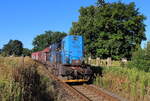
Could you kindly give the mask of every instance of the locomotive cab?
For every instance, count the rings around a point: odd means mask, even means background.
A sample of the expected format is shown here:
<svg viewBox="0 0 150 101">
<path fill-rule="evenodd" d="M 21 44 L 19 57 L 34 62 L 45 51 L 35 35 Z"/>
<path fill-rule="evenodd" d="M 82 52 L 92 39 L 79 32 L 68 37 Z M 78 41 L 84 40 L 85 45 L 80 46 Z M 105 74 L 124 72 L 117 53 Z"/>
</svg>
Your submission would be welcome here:
<svg viewBox="0 0 150 101">
<path fill-rule="evenodd" d="M 90 77 L 91 71 L 90 73 L 90 69 L 86 68 L 83 68 L 83 64 L 84 50 L 83 40 L 82 36 L 76 35 L 69 35 L 65 37 L 64 37 L 60 43 L 56 43 L 51 45 L 50 48 L 51 48 L 50 55 L 50 61 L 53 65 L 54 74 L 68 81 L 68 80 L 75 81 L 73 80 L 80 81 L 88 81 L 87 77 Z"/>
<path fill-rule="evenodd" d="M 72 35 L 68 35 L 70 36 L 67 36 L 62 40 L 61 45 L 61 53 L 62 59 L 61 57 L 62 61 L 62 64 L 65 65 L 71 65 L 78 66 L 82 65 L 83 59 L 83 41 L 82 36 Z"/>
</svg>

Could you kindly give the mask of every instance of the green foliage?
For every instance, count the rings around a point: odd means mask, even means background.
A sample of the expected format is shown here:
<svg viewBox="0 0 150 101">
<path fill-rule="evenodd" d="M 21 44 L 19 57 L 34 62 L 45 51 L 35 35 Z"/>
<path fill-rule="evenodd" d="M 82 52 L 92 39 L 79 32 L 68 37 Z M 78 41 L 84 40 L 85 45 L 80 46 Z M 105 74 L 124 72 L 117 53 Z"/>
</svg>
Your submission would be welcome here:
<svg viewBox="0 0 150 101">
<path fill-rule="evenodd" d="M 22 54 L 23 49 L 23 45 L 21 41 L 17 40 L 11 40 L 5 45 L 4 46 L 2 50 L 2 55 L 4 56 L 8 56 L 12 55 L 19 56 Z"/>
<path fill-rule="evenodd" d="M 80 13 L 79 20 L 78 22 L 74 22 L 72 23 L 72 27 L 70 30 L 70 34 L 80 35 L 84 36 L 86 53 L 87 56 L 98 57 L 104 58 L 111 57 L 114 59 L 126 58 L 125 57 L 130 59 L 133 52 L 137 47 L 141 44 L 142 40 L 146 40 L 145 31 L 145 24 L 142 22 L 145 20 L 145 16 L 140 13 L 138 9 L 139 8 L 136 8 L 134 3 L 126 4 L 119 2 L 115 3 L 109 3 L 104 5 L 98 6 L 81 7 L 79 11 Z"/>
<path fill-rule="evenodd" d="M 49 46 L 50 44 L 58 42 L 65 36 L 68 35 L 66 33 L 62 32 L 57 32 L 47 31 L 43 34 L 39 35 L 34 38 L 33 43 L 32 43 L 34 47 L 33 50 L 34 51 L 38 51 L 43 49 Z"/>
<path fill-rule="evenodd" d="M 0 49 L 0 55 L 2 53 L 2 49 Z"/>
<path fill-rule="evenodd" d="M 102 76 L 96 76 L 94 83 L 95 84 L 103 88 L 108 89 L 108 90 L 118 94 L 125 97 L 129 100 L 130 99 L 135 99 L 131 101 L 143 101 L 144 98 L 149 97 L 144 95 L 149 95 L 150 79 L 150 73 L 147 73 L 143 71 L 139 71 L 139 70 L 135 68 L 129 69 L 130 68 L 114 67 L 105 67 L 100 69 L 104 70 L 102 72 Z M 144 101 L 148 101 L 150 100 L 146 100 Z"/>
<path fill-rule="evenodd" d="M 139 48 L 136 52 L 134 52 L 132 59 L 132 60 L 133 61 L 129 62 L 128 67 L 131 68 L 136 68 L 140 70 L 142 70 L 146 72 L 150 72 L 150 42 L 148 42 L 147 45 L 147 47 L 143 49 Z"/>
<path fill-rule="evenodd" d="M 31 50 L 30 50 L 27 48 L 23 48 L 23 53 L 21 53 L 25 56 L 31 56 Z"/>
</svg>

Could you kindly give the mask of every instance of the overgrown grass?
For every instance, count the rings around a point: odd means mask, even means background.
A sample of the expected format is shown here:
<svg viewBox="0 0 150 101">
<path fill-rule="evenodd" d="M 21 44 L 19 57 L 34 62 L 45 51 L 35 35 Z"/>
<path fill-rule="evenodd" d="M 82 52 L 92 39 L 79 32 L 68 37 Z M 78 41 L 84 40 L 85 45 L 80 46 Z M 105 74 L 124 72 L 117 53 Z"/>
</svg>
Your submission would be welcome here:
<svg viewBox="0 0 150 101">
<path fill-rule="evenodd" d="M 18 57 L 13 58 L 11 57 L 5 57 L 7 58 L 0 57 L 0 101 L 56 101 L 57 94 L 56 93 L 53 86 L 52 85 L 52 81 L 40 72 L 39 70 L 40 65 L 39 65 L 31 59 L 29 57 L 23 58 L 25 59 Z"/>
<path fill-rule="evenodd" d="M 103 70 L 103 76 L 97 76 L 94 82 L 94 84 L 95 84 L 108 90 L 110 90 L 115 93 L 119 94 L 119 95 L 124 97 L 132 101 L 150 101 L 150 73 L 147 73 L 143 71 L 140 71 L 134 68 L 133 69 L 118 67 L 104 67 Z"/>
</svg>

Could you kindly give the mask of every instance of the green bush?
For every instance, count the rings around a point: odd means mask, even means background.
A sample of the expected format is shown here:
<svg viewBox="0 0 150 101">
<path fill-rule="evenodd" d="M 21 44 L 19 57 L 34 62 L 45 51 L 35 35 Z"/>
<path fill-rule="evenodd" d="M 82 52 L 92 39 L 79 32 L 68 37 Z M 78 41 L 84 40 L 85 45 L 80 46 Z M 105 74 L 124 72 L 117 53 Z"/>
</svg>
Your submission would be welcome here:
<svg viewBox="0 0 150 101">
<path fill-rule="evenodd" d="M 128 63 L 128 67 L 131 68 L 138 68 L 136 69 L 141 70 L 146 72 L 150 72 L 150 42 L 148 42 L 147 45 L 147 47 L 143 49 L 139 48 L 138 51 L 137 51 L 133 54 L 131 62 Z"/>
</svg>

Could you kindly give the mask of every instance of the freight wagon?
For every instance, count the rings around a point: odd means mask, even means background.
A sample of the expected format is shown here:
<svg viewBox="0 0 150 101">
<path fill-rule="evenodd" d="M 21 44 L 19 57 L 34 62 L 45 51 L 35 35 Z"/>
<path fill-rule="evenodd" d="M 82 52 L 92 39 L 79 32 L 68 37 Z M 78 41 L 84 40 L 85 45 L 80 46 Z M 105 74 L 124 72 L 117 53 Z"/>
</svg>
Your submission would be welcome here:
<svg viewBox="0 0 150 101">
<path fill-rule="evenodd" d="M 49 61 L 49 51 L 50 51 L 49 47 L 45 48 L 44 50 L 32 53 L 31 56 L 32 59 L 39 61 L 43 63 L 47 63 L 45 62 Z"/>
</svg>

